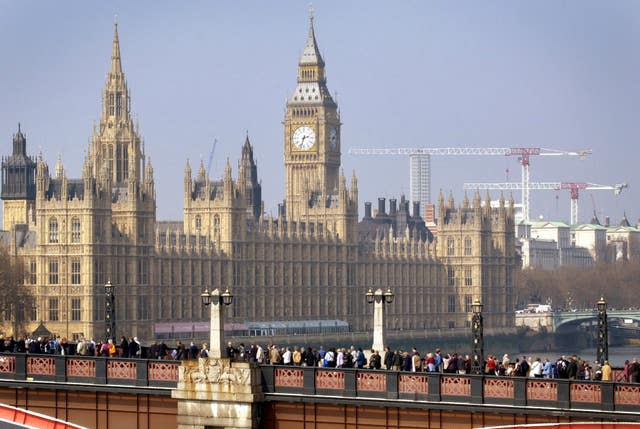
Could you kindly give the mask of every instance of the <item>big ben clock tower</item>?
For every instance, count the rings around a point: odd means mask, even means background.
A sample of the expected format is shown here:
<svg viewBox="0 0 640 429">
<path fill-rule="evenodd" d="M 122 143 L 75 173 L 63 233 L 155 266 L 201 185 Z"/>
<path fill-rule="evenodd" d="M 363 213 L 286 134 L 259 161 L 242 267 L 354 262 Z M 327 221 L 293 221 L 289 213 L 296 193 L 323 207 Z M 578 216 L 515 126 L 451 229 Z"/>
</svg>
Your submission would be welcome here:
<svg viewBox="0 0 640 429">
<path fill-rule="evenodd" d="M 325 65 L 317 46 L 313 23 L 313 14 L 310 12 L 308 38 L 298 65 L 297 87 L 288 101 L 284 122 L 284 146 L 286 178 L 286 218 L 293 221 L 304 218 L 310 197 L 327 196 L 336 193 L 339 185 L 340 151 L 340 119 L 337 105 L 332 98 L 326 85 Z"/>
</svg>

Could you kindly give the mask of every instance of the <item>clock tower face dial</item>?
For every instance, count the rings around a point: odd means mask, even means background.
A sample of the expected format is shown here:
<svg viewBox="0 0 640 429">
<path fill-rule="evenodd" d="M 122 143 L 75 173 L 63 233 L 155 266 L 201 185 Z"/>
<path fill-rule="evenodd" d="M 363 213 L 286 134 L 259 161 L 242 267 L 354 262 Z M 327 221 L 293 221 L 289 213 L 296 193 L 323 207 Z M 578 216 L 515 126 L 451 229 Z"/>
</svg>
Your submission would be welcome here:
<svg viewBox="0 0 640 429">
<path fill-rule="evenodd" d="M 336 128 L 332 127 L 329 131 L 329 141 L 331 149 L 336 149 L 338 141 L 338 137 Z"/>
<path fill-rule="evenodd" d="M 303 150 L 307 150 L 311 148 L 315 143 L 316 137 L 313 129 L 307 126 L 303 126 L 298 128 L 294 131 L 292 140 L 294 145 L 297 149 Z"/>
</svg>

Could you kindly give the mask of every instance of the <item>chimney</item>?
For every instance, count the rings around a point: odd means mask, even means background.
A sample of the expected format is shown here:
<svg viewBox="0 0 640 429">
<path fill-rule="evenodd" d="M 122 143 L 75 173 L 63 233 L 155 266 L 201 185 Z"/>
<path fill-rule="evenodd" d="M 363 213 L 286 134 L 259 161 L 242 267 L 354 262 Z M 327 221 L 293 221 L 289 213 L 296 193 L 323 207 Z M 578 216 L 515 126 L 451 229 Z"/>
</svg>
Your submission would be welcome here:
<svg viewBox="0 0 640 429">
<path fill-rule="evenodd" d="M 371 219 L 372 215 L 371 214 L 372 206 L 371 202 L 365 202 L 365 213 L 364 218 L 367 219 Z"/>
<path fill-rule="evenodd" d="M 390 199 L 390 215 L 395 215 L 397 210 L 397 208 L 396 203 L 397 203 L 396 199 Z"/>
<path fill-rule="evenodd" d="M 605 216 L 605 225 L 603 226 L 609 227 L 610 225 L 610 218 L 609 216 Z"/>
<path fill-rule="evenodd" d="M 413 217 L 415 218 L 419 218 L 420 216 L 420 202 L 416 202 L 413 202 Z"/>
<path fill-rule="evenodd" d="M 384 216 L 386 215 L 385 204 L 385 198 L 381 197 L 379 197 L 378 200 L 378 211 L 377 216 Z"/>
</svg>

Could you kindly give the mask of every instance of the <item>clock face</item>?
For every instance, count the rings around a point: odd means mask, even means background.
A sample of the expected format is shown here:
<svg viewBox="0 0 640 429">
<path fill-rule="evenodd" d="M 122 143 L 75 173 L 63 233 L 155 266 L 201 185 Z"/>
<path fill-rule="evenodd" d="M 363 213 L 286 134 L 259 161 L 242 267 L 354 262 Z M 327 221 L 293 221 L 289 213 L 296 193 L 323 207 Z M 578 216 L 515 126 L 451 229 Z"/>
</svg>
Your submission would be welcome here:
<svg viewBox="0 0 640 429">
<path fill-rule="evenodd" d="M 301 150 L 306 150 L 311 148 L 315 143 L 315 134 L 312 128 L 305 126 L 303 126 L 296 129 L 293 135 L 293 143 L 295 147 Z"/>
<path fill-rule="evenodd" d="M 337 131 L 335 127 L 332 127 L 329 131 L 329 141 L 331 149 L 335 149 L 337 146 L 338 138 Z"/>
</svg>

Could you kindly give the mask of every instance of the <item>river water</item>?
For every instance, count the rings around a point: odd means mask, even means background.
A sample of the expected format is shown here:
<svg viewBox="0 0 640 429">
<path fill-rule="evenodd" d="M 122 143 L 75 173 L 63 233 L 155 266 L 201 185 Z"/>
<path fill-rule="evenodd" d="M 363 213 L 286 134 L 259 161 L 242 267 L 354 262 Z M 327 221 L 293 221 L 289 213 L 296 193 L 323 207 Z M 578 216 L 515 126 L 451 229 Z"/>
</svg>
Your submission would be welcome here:
<svg viewBox="0 0 640 429">
<path fill-rule="evenodd" d="M 590 349 L 578 350 L 563 350 L 541 351 L 537 350 L 521 351 L 517 354 L 520 356 L 524 355 L 528 357 L 530 356 L 534 358 L 539 357 L 543 359 L 548 358 L 552 361 L 563 355 L 567 357 L 575 354 L 580 358 L 590 361 L 594 361 L 596 358 L 596 348 L 588 348 Z M 624 346 L 622 347 L 609 347 L 609 361 L 612 367 L 623 367 L 625 360 L 632 361 L 633 357 L 640 359 L 640 346 Z M 514 360 L 516 356 L 510 355 L 512 360 Z M 497 357 L 501 359 L 502 355 Z"/>
</svg>

